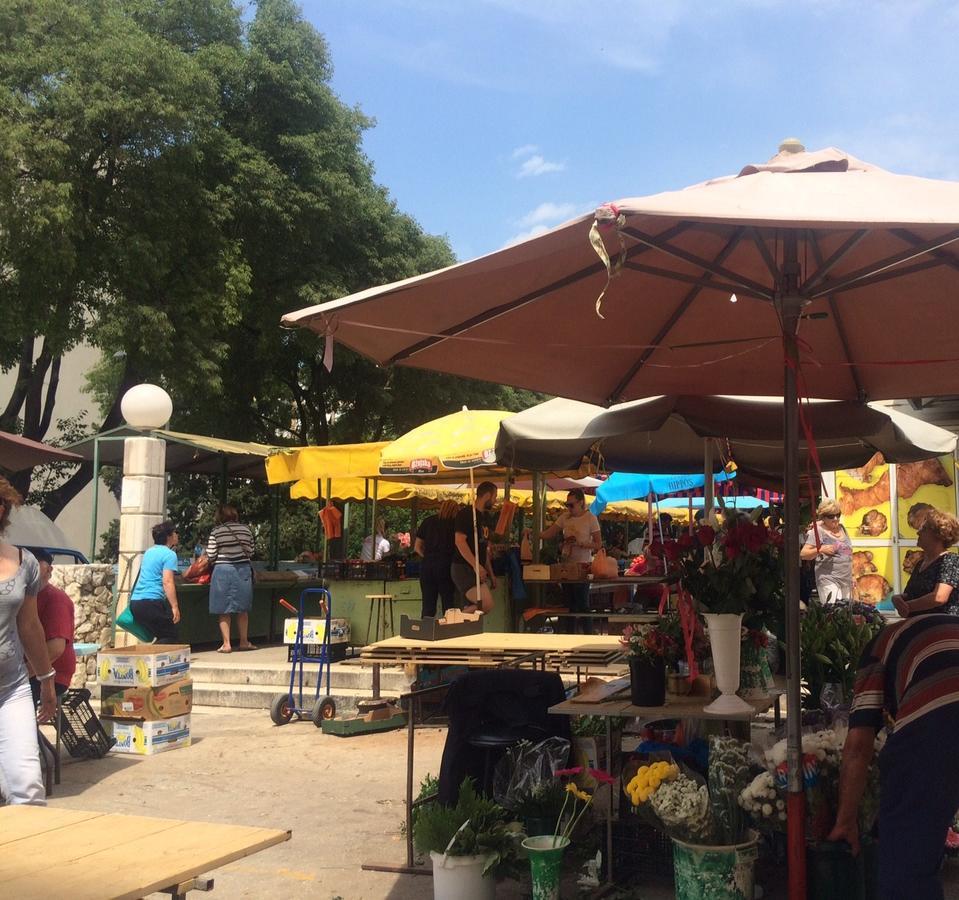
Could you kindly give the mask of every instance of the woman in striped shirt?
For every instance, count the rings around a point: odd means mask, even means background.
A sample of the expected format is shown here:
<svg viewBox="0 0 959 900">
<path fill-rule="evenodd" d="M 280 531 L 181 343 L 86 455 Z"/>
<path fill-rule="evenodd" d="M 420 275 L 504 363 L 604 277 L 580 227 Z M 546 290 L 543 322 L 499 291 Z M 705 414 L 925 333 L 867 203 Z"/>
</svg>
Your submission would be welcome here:
<svg viewBox="0 0 959 900">
<path fill-rule="evenodd" d="M 248 639 L 249 613 L 252 607 L 253 591 L 253 574 L 251 560 L 255 541 L 248 525 L 239 523 L 238 510 L 233 506 L 224 504 L 219 506 L 215 514 L 215 526 L 210 535 L 207 548 L 207 554 L 213 567 L 210 585 L 209 604 L 210 614 L 218 616 L 222 642 L 219 653 L 232 653 L 231 638 L 231 616 L 236 615 L 239 637 L 238 650 L 245 651 L 256 649 Z"/>
</svg>

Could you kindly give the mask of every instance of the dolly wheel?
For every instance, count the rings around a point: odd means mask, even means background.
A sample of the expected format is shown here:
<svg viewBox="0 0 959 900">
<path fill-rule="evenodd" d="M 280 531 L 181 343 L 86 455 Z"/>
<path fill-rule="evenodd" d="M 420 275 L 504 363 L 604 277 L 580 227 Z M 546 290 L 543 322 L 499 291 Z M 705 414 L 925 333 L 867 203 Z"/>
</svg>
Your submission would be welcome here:
<svg viewBox="0 0 959 900">
<path fill-rule="evenodd" d="M 271 705 L 270 715 L 273 722 L 277 725 L 283 725 L 289 722 L 292 718 L 295 710 L 291 707 L 289 694 L 275 695 Z"/>
<path fill-rule="evenodd" d="M 335 700 L 331 697 L 327 696 L 316 700 L 312 708 L 311 718 L 316 727 L 321 728 L 323 720 L 329 720 L 335 718 L 336 712 L 336 707 Z"/>
</svg>

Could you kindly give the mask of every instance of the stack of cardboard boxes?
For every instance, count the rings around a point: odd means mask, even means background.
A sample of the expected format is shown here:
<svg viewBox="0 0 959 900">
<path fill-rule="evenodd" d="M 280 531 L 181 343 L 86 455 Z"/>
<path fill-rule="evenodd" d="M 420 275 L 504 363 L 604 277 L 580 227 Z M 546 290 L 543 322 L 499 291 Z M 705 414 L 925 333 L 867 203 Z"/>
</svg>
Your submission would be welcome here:
<svg viewBox="0 0 959 900">
<path fill-rule="evenodd" d="M 189 745 L 193 687 L 190 675 L 190 647 L 186 645 L 139 644 L 133 646 L 107 650 L 98 654 L 98 672 L 101 689 L 101 719 L 108 734 L 117 740 L 113 752 L 147 755 Z"/>
</svg>

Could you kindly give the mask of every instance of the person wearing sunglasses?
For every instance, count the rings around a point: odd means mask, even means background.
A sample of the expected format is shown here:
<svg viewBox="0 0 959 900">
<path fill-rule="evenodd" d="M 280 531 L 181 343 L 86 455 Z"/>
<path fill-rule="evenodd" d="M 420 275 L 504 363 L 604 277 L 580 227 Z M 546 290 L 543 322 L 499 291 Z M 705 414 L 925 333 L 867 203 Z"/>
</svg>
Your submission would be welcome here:
<svg viewBox="0 0 959 900">
<path fill-rule="evenodd" d="M 586 509 L 584 492 L 577 488 L 569 491 L 565 505 L 566 509 L 551 526 L 542 532 L 541 539 L 548 540 L 562 534 L 561 558 L 567 562 L 589 565 L 595 552 L 603 546 L 598 518 Z M 570 612 L 587 613 L 588 608 L 589 584 L 584 582 L 563 584 L 562 587 Z M 583 622 L 583 634 L 592 633 L 587 620 L 573 618 L 568 620 L 569 633 L 577 633 L 577 622 Z"/>
<path fill-rule="evenodd" d="M 815 561 L 815 576 L 817 593 L 821 602 L 832 603 L 842 600 L 857 600 L 852 573 L 852 557 L 853 551 L 851 539 L 841 521 L 841 511 L 837 501 L 825 498 L 817 509 L 817 523 L 807 533 L 800 557 L 802 561 Z"/>
</svg>

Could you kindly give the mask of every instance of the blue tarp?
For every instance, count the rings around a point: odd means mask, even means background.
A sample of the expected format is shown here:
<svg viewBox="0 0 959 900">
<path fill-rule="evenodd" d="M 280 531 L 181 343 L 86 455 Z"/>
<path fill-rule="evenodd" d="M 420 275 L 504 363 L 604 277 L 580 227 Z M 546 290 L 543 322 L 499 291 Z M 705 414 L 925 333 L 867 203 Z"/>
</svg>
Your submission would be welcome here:
<svg viewBox="0 0 959 900">
<path fill-rule="evenodd" d="M 597 515 L 603 511 L 608 503 L 623 500 L 645 499 L 651 493 L 661 500 L 664 495 L 694 490 L 705 486 L 705 474 L 655 474 L 633 473 L 612 473 L 596 490 L 595 498 L 590 507 L 591 512 Z M 725 481 L 735 478 L 735 473 L 720 472 L 714 476 L 714 481 Z M 689 502 L 683 499 L 682 503 Z"/>
</svg>

